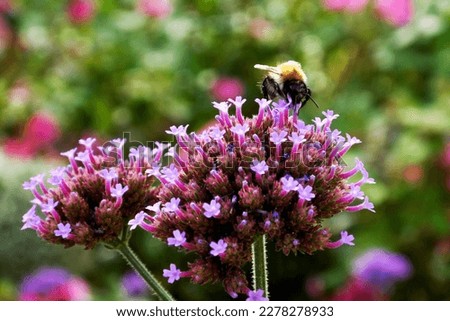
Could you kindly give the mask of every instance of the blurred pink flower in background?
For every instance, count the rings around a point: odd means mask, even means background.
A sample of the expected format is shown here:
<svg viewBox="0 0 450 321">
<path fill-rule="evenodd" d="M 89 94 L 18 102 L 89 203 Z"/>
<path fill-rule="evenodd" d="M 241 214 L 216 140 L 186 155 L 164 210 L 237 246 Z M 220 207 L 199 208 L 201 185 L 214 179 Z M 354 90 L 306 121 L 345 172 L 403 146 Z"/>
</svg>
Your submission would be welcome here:
<svg viewBox="0 0 450 321">
<path fill-rule="evenodd" d="M 36 149 L 39 149 L 48 146 L 52 144 L 59 138 L 61 134 L 59 125 L 52 115 L 44 113 L 37 113 L 29 119 L 25 127 L 23 136 L 26 141 L 32 142 Z"/>
<path fill-rule="evenodd" d="M 244 86 L 240 79 L 236 78 L 228 77 L 220 77 L 214 81 L 211 88 L 211 92 L 215 100 L 220 101 L 226 101 L 230 98 L 234 98 L 238 96 L 242 96 L 244 92 Z"/>
<path fill-rule="evenodd" d="M 71 22 L 75 24 L 82 24 L 90 21 L 94 17 L 95 11 L 95 4 L 93 0 L 71 0 L 67 8 L 67 14 Z"/>
<path fill-rule="evenodd" d="M 24 301 L 70 301 L 89 300 L 91 296 L 89 285 L 82 279 L 71 274 L 67 271 L 65 269 L 53 267 L 45 267 L 38 270 L 34 273 L 25 277 L 20 287 L 19 300 Z"/>
<path fill-rule="evenodd" d="M 311 276 L 306 279 L 305 286 L 305 290 L 308 295 L 312 298 L 315 299 L 319 299 L 324 295 L 326 286 L 325 282 L 323 278 L 319 276 Z"/>
<path fill-rule="evenodd" d="M 12 9 L 11 1 L 9 0 L 0 0 L 0 13 L 7 12 L 11 11 Z"/>
<path fill-rule="evenodd" d="M 1 16 L 0 17 L 0 50 L 4 49 L 8 47 L 11 41 L 12 37 L 12 33 L 9 25 L 7 21 Z"/>
<path fill-rule="evenodd" d="M 256 39 L 263 39 L 268 37 L 271 33 L 273 29 L 271 22 L 263 18 L 256 18 L 252 20 L 251 21 L 249 25 L 248 29 L 249 35 Z"/>
<path fill-rule="evenodd" d="M 375 0 L 375 10 L 378 16 L 383 20 L 387 22 L 396 27 L 400 27 L 404 26 L 409 23 L 412 19 L 414 14 L 414 8 L 412 0 Z"/>
<path fill-rule="evenodd" d="M 403 171 L 403 177 L 405 181 L 412 184 L 416 184 L 423 180 L 424 175 L 424 171 L 422 166 L 413 164 L 406 166 Z"/>
<path fill-rule="evenodd" d="M 173 10 L 172 3 L 168 0 L 139 0 L 137 4 L 137 9 L 142 13 L 148 16 L 156 18 L 164 18 L 171 14 L 172 10 Z"/>
<path fill-rule="evenodd" d="M 335 292 L 331 298 L 331 300 L 336 301 L 375 301 L 384 300 L 388 299 L 379 289 L 370 283 L 366 281 L 356 278 L 351 278 L 339 289 Z"/>
<path fill-rule="evenodd" d="M 4 141 L 3 146 L 3 150 L 6 155 L 13 157 L 18 157 L 24 159 L 29 159 L 33 157 L 36 153 L 36 150 L 32 144 L 32 143 L 21 138 L 8 138 Z"/>
<path fill-rule="evenodd" d="M 368 0 L 323 0 L 323 4 L 326 9 L 333 11 L 339 11 L 358 12 L 364 9 L 368 2 Z"/>
<path fill-rule="evenodd" d="M 52 153 L 52 144 L 60 137 L 61 133 L 59 125 L 54 117 L 46 113 L 37 113 L 30 118 L 27 122 L 22 136 L 18 138 L 10 138 L 6 139 L 3 145 L 3 149 L 6 154 L 12 157 L 31 158 L 38 154 L 40 152 Z"/>
</svg>

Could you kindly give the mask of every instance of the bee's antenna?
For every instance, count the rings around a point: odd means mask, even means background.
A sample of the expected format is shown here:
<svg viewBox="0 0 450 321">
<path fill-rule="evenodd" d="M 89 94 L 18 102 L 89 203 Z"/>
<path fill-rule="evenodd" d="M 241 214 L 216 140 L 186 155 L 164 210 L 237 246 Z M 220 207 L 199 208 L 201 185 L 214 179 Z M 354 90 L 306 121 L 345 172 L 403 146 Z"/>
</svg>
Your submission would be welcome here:
<svg viewBox="0 0 450 321">
<path fill-rule="evenodd" d="M 318 108 L 320 108 L 317 103 L 310 95 L 306 94 L 309 98 L 316 106 Z"/>
</svg>

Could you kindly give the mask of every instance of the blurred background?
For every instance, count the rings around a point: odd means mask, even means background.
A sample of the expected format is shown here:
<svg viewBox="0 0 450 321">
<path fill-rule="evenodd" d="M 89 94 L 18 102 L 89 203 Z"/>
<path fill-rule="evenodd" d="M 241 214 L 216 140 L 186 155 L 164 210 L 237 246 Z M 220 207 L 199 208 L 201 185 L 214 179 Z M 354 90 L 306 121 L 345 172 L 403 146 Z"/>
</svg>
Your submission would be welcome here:
<svg viewBox="0 0 450 321">
<path fill-rule="evenodd" d="M 308 122 L 328 108 L 341 115 L 334 127 L 361 139 L 363 143 L 354 148 L 346 160 L 351 167 L 355 156 L 360 158 L 377 184 L 365 188 L 378 213 L 340 214 L 328 224 L 335 233 L 345 228 L 356 237 L 356 246 L 306 255 L 286 257 L 269 246 L 269 275 L 272 300 L 382 299 L 389 300 L 448 300 L 450 280 L 450 196 L 450 0 L 323 0 L 286 1 L 278 0 L 247 1 L 237 0 L 129 0 L 107 1 L 81 0 L 0 0 L 0 258 L 0 300 L 37 299 L 82 299 L 105 300 L 151 299 L 119 255 L 100 246 L 91 251 L 76 248 L 66 249 L 45 243 L 30 230 L 20 232 L 22 215 L 29 209 L 31 197 L 20 185 L 30 177 L 65 162 L 59 153 L 75 146 L 80 137 L 94 136 L 103 141 L 131 133 L 132 140 L 143 142 L 170 139 L 164 132 L 171 125 L 190 124 L 190 130 L 199 129 L 216 115 L 210 103 L 241 95 L 249 99 L 243 110 L 246 115 L 254 114 L 258 106 L 250 101 L 261 96 L 258 85 L 264 74 L 252 67 L 256 63 L 272 65 L 291 59 L 302 63 L 319 110 L 310 103 L 299 115 Z M 161 272 L 172 262 L 185 267 L 186 256 L 137 230 L 131 243 L 149 267 L 166 284 Z M 229 300 L 220 284 L 203 286 L 193 285 L 185 279 L 168 287 L 179 300 Z M 77 291 L 70 291 L 75 282 Z"/>
</svg>

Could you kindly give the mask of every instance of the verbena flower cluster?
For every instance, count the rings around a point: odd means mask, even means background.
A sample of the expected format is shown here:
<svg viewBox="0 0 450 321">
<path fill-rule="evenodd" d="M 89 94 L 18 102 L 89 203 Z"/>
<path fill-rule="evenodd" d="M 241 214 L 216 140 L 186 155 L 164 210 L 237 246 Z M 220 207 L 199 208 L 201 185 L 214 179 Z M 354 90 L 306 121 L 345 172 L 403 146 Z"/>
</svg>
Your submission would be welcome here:
<svg viewBox="0 0 450 321">
<path fill-rule="evenodd" d="M 77 244 L 83 245 L 87 248 L 93 248 L 99 241 L 110 242 L 118 239 L 129 221 L 137 213 L 145 209 L 147 205 L 155 203 L 157 198 L 157 188 L 153 187 L 154 178 L 145 173 L 153 168 L 148 161 L 152 160 L 159 161 L 162 154 L 162 148 L 151 150 L 145 147 L 130 148 L 129 159 L 125 159 L 123 152 L 125 140 L 121 139 L 116 139 L 100 147 L 94 147 L 95 138 L 80 139 L 80 148 L 75 148 L 61 154 L 69 159 L 70 165 L 52 170 L 47 181 L 44 174 L 37 175 L 23 184 L 23 188 L 32 192 L 34 196 L 33 205 L 29 211 L 23 216 L 23 229 L 34 229 L 40 237 L 52 243 L 63 244 L 68 247 Z"/>
<path fill-rule="evenodd" d="M 175 136 L 178 145 L 168 149 L 175 162 L 150 173 L 162 182 L 158 202 L 148 208 L 150 213 L 142 211 L 129 223 L 134 229 L 137 225 L 169 244 L 197 254 L 199 258 L 188 264 L 187 271 L 182 271 L 173 264 L 163 272 L 170 284 L 182 277 L 189 277 L 194 282 L 200 284 L 221 281 L 229 294 L 234 298 L 241 294 L 253 295 L 263 300 L 262 293 L 250 291 L 243 267 L 252 259 L 252 245 L 257 235 L 266 235 L 284 253 L 312 253 L 319 250 L 336 248 L 344 244 L 353 245 L 354 237 L 343 230 L 339 240 L 331 241 L 332 233 L 322 226 L 323 221 L 343 211 L 354 212 L 366 209 L 373 211 L 373 205 L 361 190 L 362 185 L 375 182 L 368 175 L 362 162 L 356 159 L 356 165 L 349 170 L 341 159 L 352 146 L 360 141 L 331 127 L 332 121 L 339 116 L 329 110 L 323 113 L 325 118 L 315 118 L 312 124 L 305 124 L 296 114 L 290 115 L 291 102 L 280 101 L 276 103 L 263 99 L 255 100 L 259 105 L 259 113 L 250 118 L 243 117 L 242 110 L 245 99 L 238 97 L 228 102 L 214 103 L 214 107 L 220 111 L 215 124 L 200 133 L 187 133 L 187 126 L 171 127 L 168 133 Z M 229 110 L 233 106 L 236 112 L 231 116 Z M 348 180 L 358 174 L 358 179 Z"/>
</svg>

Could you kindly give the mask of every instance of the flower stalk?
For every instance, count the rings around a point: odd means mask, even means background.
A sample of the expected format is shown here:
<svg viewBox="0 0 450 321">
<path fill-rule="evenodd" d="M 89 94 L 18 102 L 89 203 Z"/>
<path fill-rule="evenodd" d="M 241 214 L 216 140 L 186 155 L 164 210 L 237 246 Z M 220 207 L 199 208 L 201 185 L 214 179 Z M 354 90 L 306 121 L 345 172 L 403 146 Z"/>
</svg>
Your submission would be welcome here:
<svg viewBox="0 0 450 321">
<path fill-rule="evenodd" d="M 269 298 L 268 285 L 268 276 L 267 261 L 266 244 L 266 240 L 265 235 L 259 235 L 256 239 L 252 246 L 252 257 L 253 271 L 252 269 L 253 277 L 253 286 L 255 291 L 261 288 L 264 292 L 264 296 L 268 299 Z"/>
<path fill-rule="evenodd" d="M 176 301 L 171 295 L 160 283 L 155 277 L 147 268 L 131 248 L 127 242 L 120 242 L 114 247 L 124 258 L 137 273 L 144 279 L 147 284 L 154 292 L 159 299 L 165 301 Z"/>
</svg>

